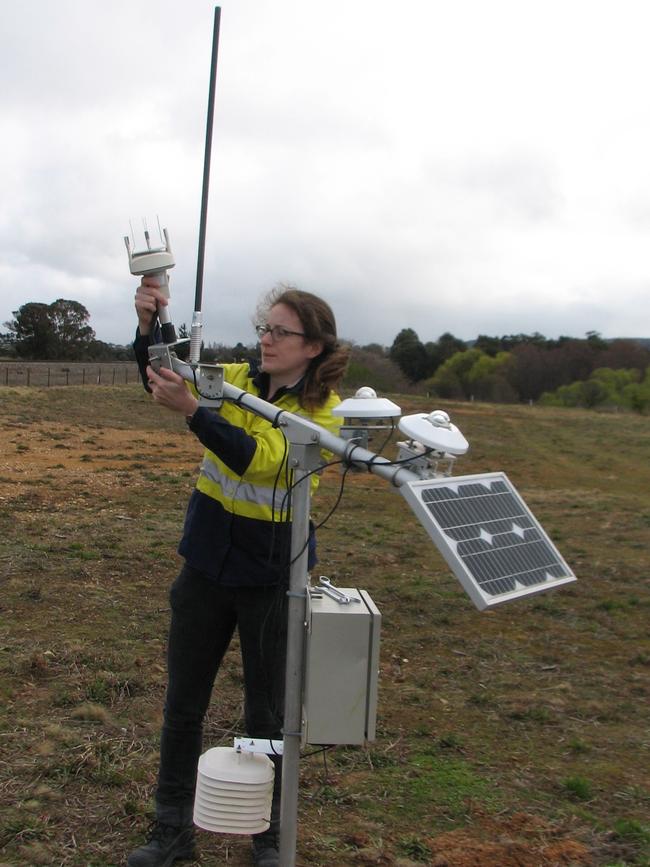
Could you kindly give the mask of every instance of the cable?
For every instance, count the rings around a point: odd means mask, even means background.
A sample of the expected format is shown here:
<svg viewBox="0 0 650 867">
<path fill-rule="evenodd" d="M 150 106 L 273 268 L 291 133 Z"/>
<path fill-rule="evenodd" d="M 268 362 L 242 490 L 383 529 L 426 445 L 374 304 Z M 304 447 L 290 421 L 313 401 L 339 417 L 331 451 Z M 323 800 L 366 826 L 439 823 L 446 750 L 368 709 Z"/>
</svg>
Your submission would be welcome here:
<svg viewBox="0 0 650 867">
<path fill-rule="evenodd" d="M 341 503 L 348 472 L 352 469 L 354 463 L 367 465 L 368 471 L 371 471 L 372 464 L 382 456 L 374 455 L 370 460 L 354 460 L 352 456 L 358 446 L 354 446 L 346 458 L 330 462 L 306 473 L 302 476 L 300 481 L 304 481 L 307 477 L 334 465 L 347 463 L 343 471 L 340 488 L 335 503 L 325 517 L 317 524 L 313 526 L 314 532 L 324 526 L 331 518 Z M 399 466 L 411 463 L 414 459 L 411 457 L 404 459 L 392 461 L 382 458 L 382 466 Z M 302 548 L 289 562 L 289 568 L 301 556 L 309 545 L 309 537 Z M 299 482 L 295 482 L 288 488 L 285 497 L 289 496 L 292 489 Z M 430 454 L 435 450 L 428 448 L 423 452 L 423 456 Z"/>
<path fill-rule="evenodd" d="M 314 526 L 314 531 L 315 531 L 323 527 L 330 519 L 340 504 L 343 495 L 345 483 L 347 475 L 351 468 L 349 464 L 343 471 L 338 495 L 334 504 L 327 515 L 318 524 Z"/>
<path fill-rule="evenodd" d="M 331 517 L 340 504 L 343 493 L 345 480 L 350 467 L 348 467 L 344 470 L 338 495 L 334 505 L 326 517 L 318 524 L 311 527 L 310 532 L 306 541 L 300 550 L 288 563 L 289 568 L 300 558 L 309 545 L 311 538 L 311 534 L 324 525 Z M 328 467 L 342 463 L 339 459 L 321 466 L 304 474 L 299 481 L 289 483 L 287 479 L 288 486 L 281 509 L 284 509 L 284 503 L 286 499 L 290 504 L 291 490 L 310 476 L 317 472 L 321 472 Z"/>
<path fill-rule="evenodd" d="M 391 418 L 391 427 L 389 432 L 383 443 L 382 443 L 380 447 L 377 451 L 379 455 L 388 444 L 396 429 L 394 418 Z"/>
<path fill-rule="evenodd" d="M 307 753 L 302 753 L 300 758 L 307 758 L 315 755 L 319 755 L 323 753 L 326 753 L 333 749 L 336 745 L 332 744 L 330 745 L 326 745 Z"/>
</svg>

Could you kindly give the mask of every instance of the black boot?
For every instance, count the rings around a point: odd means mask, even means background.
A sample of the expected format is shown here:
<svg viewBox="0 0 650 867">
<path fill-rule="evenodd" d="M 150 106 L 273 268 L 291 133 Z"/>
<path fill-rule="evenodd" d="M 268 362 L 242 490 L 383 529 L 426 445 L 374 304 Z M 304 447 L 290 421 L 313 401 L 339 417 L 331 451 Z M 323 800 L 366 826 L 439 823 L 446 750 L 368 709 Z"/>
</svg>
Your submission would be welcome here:
<svg viewBox="0 0 650 867">
<path fill-rule="evenodd" d="M 253 862 L 256 867 L 279 867 L 279 835 L 269 831 L 253 836 Z"/>
<path fill-rule="evenodd" d="M 151 827 L 147 842 L 132 852 L 127 859 L 127 867 L 170 867 L 176 860 L 193 860 L 196 856 L 194 827 L 192 823 L 192 807 L 173 807 L 157 804 L 156 809 L 157 818 Z"/>
</svg>

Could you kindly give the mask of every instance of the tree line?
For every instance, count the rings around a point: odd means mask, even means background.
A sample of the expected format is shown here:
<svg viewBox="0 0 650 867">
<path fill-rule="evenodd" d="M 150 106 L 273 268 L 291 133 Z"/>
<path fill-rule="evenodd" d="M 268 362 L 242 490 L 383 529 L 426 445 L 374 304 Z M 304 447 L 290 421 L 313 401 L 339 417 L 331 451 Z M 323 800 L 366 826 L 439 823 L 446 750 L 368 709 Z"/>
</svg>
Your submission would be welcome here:
<svg viewBox="0 0 650 867">
<path fill-rule="evenodd" d="M 447 331 L 434 341 L 422 342 L 413 328 L 404 328 L 397 334 L 390 348 L 373 343 L 362 346 L 353 344 L 351 361 L 345 384 L 349 389 L 369 384 L 381 392 L 425 391 L 431 395 L 446 399 L 481 400 L 491 402 L 542 402 L 555 405 L 592 407 L 610 404 L 643 412 L 650 409 L 650 340 L 605 340 L 595 331 L 589 331 L 583 339 L 565 336 L 550 340 L 538 333 L 497 336 L 479 335 L 475 341 L 463 341 Z M 78 301 L 59 299 L 50 304 L 29 302 L 13 312 L 13 320 L 4 323 L 7 332 L 0 334 L 0 353 L 6 356 L 30 360 L 124 361 L 134 359 L 131 347 L 105 343 L 96 339 L 87 309 Z M 212 343 L 203 348 L 202 357 L 207 361 L 251 360 L 257 356 L 256 348 L 238 343 L 234 346 Z M 185 324 L 178 328 L 179 337 L 189 337 Z"/>
<path fill-rule="evenodd" d="M 522 402 L 539 401 L 555 405 L 591 407 L 608 404 L 643 411 L 650 408 L 650 341 L 620 339 L 607 341 L 594 331 L 587 332 L 585 339 L 564 336 L 550 340 L 538 333 L 493 337 L 481 334 L 474 342 L 466 343 L 445 332 L 436 342 L 422 344 L 413 328 L 406 328 L 397 335 L 388 353 L 412 383 L 442 398 L 481 400 L 491 402 Z"/>
<path fill-rule="evenodd" d="M 0 334 L 0 354 L 25 360 L 74 361 L 131 361 L 134 357 L 130 347 L 112 344 L 97 340 L 95 333 L 89 324 L 90 314 L 83 304 L 75 300 L 58 299 L 50 304 L 35 302 L 26 303 L 13 313 L 13 319 L 3 324 L 7 331 Z"/>
</svg>

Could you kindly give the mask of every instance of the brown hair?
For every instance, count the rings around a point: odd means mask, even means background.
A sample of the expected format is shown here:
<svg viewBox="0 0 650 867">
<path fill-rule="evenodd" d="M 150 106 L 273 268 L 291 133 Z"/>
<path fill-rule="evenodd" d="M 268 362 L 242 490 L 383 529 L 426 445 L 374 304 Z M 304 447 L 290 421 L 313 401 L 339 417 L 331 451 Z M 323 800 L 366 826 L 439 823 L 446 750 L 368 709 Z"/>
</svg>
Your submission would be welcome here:
<svg viewBox="0 0 650 867">
<path fill-rule="evenodd" d="M 257 310 L 257 322 L 265 321 L 271 308 L 281 303 L 293 310 L 300 319 L 305 335 L 306 340 L 323 342 L 323 350 L 316 358 L 312 359 L 306 372 L 300 402 L 305 409 L 312 410 L 323 405 L 328 398 L 331 391 L 336 389 L 345 374 L 349 359 L 350 349 L 338 341 L 336 330 L 336 321 L 331 307 L 320 297 L 290 285 L 279 284 L 264 297 Z"/>
</svg>

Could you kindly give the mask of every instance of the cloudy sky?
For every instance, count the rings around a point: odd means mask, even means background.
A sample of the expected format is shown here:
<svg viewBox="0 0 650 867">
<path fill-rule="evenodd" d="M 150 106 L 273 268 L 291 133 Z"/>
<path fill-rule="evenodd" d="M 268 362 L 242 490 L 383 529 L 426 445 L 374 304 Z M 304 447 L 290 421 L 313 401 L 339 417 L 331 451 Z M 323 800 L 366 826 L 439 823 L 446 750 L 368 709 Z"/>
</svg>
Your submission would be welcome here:
<svg viewBox="0 0 650 867">
<path fill-rule="evenodd" d="M 650 336 L 650 54 L 647 43 L 650 9 L 644 0 L 349 0 L 333 5 L 308 0 L 223 0 L 203 307 L 206 341 L 252 342 L 251 315 L 260 293 L 281 280 L 324 295 L 335 309 L 343 337 L 388 345 L 401 328 L 413 327 L 424 342 L 449 331 L 462 338 L 536 331 L 557 335 Z M 178 324 L 192 320 L 214 2 L 209 1 L 31 0 L 0 4 L 0 324 L 24 302 L 73 298 L 87 306 L 98 339 L 125 344 L 132 337 L 134 280 L 129 274 L 123 238 L 132 223 L 140 248 L 142 220 L 168 227 L 177 262 L 172 275 L 172 318 Z"/>
</svg>

